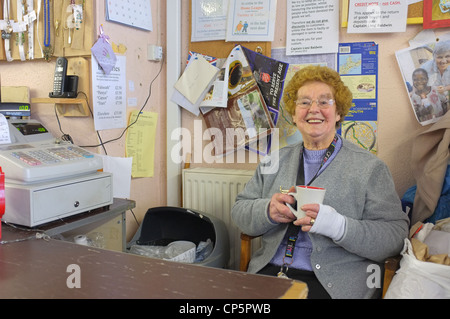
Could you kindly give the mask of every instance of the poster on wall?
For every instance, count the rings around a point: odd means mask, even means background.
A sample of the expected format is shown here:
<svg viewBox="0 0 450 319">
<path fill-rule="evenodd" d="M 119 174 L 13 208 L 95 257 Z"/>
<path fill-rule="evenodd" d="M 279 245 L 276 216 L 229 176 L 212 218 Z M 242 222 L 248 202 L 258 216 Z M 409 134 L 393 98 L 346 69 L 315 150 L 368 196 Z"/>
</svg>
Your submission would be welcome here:
<svg viewBox="0 0 450 319">
<path fill-rule="evenodd" d="M 257 0 L 253 1 L 243 0 L 229 0 L 228 15 L 226 41 L 265 41 L 272 42 L 274 39 L 274 35 L 277 5 L 277 0 Z"/>
<path fill-rule="evenodd" d="M 287 24 L 286 47 L 286 55 L 322 54 L 323 53 L 337 53 L 339 40 L 339 4 L 336 0 L 317 1 L 288 0 L 287 7 Z"/>
<path fill-rule="evenodd" d="M 411 103 L 412 110 L 418 122 L 424 126 L 438 121 L 448 110 L 450 83 L 450 68 L 448 70 L 450 58 L 450 40 L 442 40 L 437 42 L 433 41 L 420 46 L 407 48 L 396 52 L 396 56 L 399 67 L 401 71 L 407 93 Z"/>
<path fill-rule="evenodd" d="M 126 125 L 126 74 L 126 57 L 117 55 L 117 62 L 115 66 L 109 74 L 105 74 L 103 70 L 96 60 L 91 58 L 92 81 L 93 111 L 95 130 L 100 130 L 120 128 L 124 128 Z"/>
<path fill-rule="evenodd" d="M 287 71 L 289 68 L 289 64 L 263 55 L 242 46 L 242 48 L 252 70 L 254 78 L 257 83 L 272 118 L 274 125 L 276 125 L 279 119 L 280 107 Z M 272 143 L 272 135 L 270 135 L 267 140 L 266 146 L 262 148 L 261 144 L 257 147 L 251 144 L 246 146 L 246 149 L 260 154 L 267 155 L 271 149 Z"/>
<path fill-rule="evenodd" d="M 378 102 L 378 45 L 373 42 L 362 42 L 358 43 L 340 43 L 337 63 L 338 71 L 343 81 L 353 93 L 353 105 L 349 113 L 342 124 L 341 131 L 341 136 L 346 139 L 375 154 L 377 153 L 377 120 L 378 110 L 377 106 Z"/>
<path fill-rule="evenodd" d="M 374 1 L 350 0 L 349 3 L 348 26 L 347 33 L 377 33 L 400 32 L 405 32 L 406 30 L 408 10 L 408 0 L 386 1 Z"/>
<path fill-rule="evenodd" d="M 225 40 L 226 36 L 226 30 L 228 10 L 228 0 L 197 0 L 192 2 L 192 13 L 191 42 L 204 41 Z"/>
<path fill-rule="evenodd" d="M 242 46 L 243 50 L 251 68 L 256 82 L 257 82 L 270 113 L 271 113 L 274 124 L 277 122 L 279 108 L 284 86 L 286 74 L 289 64 L 263 55 Z"/>
</svg>

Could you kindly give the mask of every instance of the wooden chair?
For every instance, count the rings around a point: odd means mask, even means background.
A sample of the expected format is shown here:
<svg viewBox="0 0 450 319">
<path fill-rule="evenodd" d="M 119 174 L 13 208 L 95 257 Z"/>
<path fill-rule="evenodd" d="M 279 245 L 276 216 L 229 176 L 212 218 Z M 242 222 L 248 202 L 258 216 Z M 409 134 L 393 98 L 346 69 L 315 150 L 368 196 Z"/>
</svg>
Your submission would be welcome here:
<svg viewBox="0 0 450 319">
<path fill-rule="evenodd" d="M 257 238 L 254 236 L 250 236 L 246 234 L 242 233 L 240 235 L 241 241 L 240 262 L 240 271 L 242 271 L 246 272 L 251 258 L 252 251 L 251 247 L 252 243 L 251 244 L 252 239 Z"/>
<path fill-rule="evenodd" d="M 383 285 L 383 291 L 382 296 L 384 299 L 384 297 L 391 282 L 396 272 L 399 268 L 400 265 L 401 255 L 397 255 L 399 256 L 390 257 L 385 260 L 384 274 Z"/>
<path fill-rule="evenodd" d="M 382 286 L 382 297 L 384 297 L 389 286 L 396 271 L 398 270 L 401 257 L 399 254 L 398 256 L 390 257 L 385 260 L 385 265 L 383 281 Z M 259 237 L 260 236 L 250 236 L 241 232 L 240 236 L 241 240 L 240 265 L 240 271 L 246 272 L 250 261 L 252 252 L 251 247 L 252 243 L 252 239 Z"/>
</svg>

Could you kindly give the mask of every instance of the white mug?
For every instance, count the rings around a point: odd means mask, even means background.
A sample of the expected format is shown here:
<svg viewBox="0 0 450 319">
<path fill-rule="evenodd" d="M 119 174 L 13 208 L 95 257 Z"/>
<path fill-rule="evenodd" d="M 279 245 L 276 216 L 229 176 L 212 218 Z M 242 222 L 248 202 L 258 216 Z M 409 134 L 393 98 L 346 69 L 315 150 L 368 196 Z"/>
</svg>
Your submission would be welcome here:
<svg viewBox="0 0 450 319">
<path fill-rule="evenodd" d="M 325 194 L 326 190 L 324 188 L 307 186 L 296 186 L 296 192 L 290 192 L 287 194 L 292 196 L 296 199 L 297 205 L 297 211 L 292 206 L 287 203 L 286 204 L 297 218 L 297 219 L 305 217 L 306 213 L 300 209 L 304 204 L 308 204 L 315 203 L 322 204 Z"/>
</svg>

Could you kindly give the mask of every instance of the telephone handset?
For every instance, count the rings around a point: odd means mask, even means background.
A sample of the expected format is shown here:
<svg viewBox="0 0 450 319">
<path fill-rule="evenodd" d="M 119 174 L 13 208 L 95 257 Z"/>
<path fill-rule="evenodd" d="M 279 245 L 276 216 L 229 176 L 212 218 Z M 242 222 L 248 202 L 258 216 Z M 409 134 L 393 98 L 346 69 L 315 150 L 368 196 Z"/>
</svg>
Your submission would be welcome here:
<svg viewBox="0 0 450 319">
<path fill-rule="evenodd" d="M 58 57 L 56 61 L 55 73 L 54 76 L 53 95 L 56 96 L 60 96 L 65 92 L 66 84 L 67 63 L 68 64 L 66 57 Z"/>
<path fill-rule="evenodd" d="M 77 96 L 78 76 L 71 75 L 67 76 L 67 70 L 68 62 L 65 57 L 58 57 L 56 61 L 55 72 L 54 77 L 53 92 L 49 92 L 49 97 L 54 98 L 73 98 Z"/>
</svg>

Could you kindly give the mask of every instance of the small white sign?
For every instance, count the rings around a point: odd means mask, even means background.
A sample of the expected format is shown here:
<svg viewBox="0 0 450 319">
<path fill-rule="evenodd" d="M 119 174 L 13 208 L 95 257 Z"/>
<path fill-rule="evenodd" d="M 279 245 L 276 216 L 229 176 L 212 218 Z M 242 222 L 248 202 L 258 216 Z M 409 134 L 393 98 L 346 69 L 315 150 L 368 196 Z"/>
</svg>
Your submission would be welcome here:
<svg viewBox="0 0 450 319">
<path fill-rule="evenodd" d="M 386 1 L 372 1 L 350 0 L 349 4 L 348 33 L 380 33 L 401 32 L 405 32 L 407 23 L 408 0 Z"/>
</svg>

